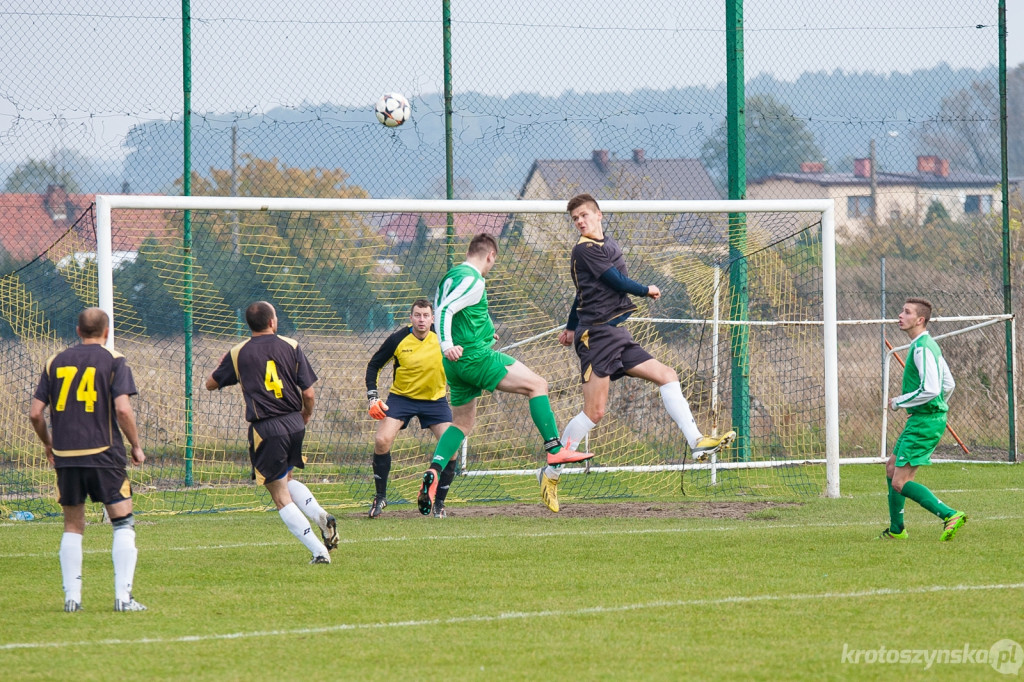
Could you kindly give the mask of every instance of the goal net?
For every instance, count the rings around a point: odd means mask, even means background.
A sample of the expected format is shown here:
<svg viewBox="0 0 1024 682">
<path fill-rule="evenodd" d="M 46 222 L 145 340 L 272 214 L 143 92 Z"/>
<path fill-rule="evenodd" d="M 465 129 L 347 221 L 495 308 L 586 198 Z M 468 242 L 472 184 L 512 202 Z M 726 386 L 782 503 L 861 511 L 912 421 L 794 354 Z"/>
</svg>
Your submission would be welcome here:
<svg viewBox="0 0 1024 682">
<path fill-rule="evenodd" d="M 578 237 L 560 201 L 428 201 L 106 196 L 40 258 L 0 279 L 5 382 L 19 389 L 5 393 L 0 418 L 5 426 L 0 506 L 56 513 L 54 483 L 24 413 L 46 356 L 74 342 L 75 317 L 84 306 L 99 305 L 113 315 L 112 343 L 131 365 L 140 394 L 133 401 L 148 463 L 130 472 L 139 510 L 163 512 L 265 508 L 270 497 L 251 481 L 242 401 L 237 388 L 209 393 L 202 384 L 227 349 L 249 335 L 242 312 L 254 300 L 269 300 L 279 312 L 279 333 L 298 339 L 318 375 L 316 412 L 306 432 L 306 469 L 294 472 L 329 506 L 367 505 L 373 496 L 371 461 L 375 423 L 366 413 L 364 377 L 367 361 L 386 336 L 408 321 L 412 301 L 430 299 L 448 266 L 462 262 L 470 237 L 483 231 L 497 238 L 500 256 L 486 281 L 500 348 L 546 378 L 560 430 L 582 407 L 578 359 L 556 342 L 574 295 L 568 256 Z M 677 372 L 699 426 L 705 434 L 738 428 L 739 442 L 709 463 L 695 463 L 653 384 L 629 377 L 613 383 L 607 414 L 585 444 L 596 455 L 589 465 L 568 467 L 559 490 L 564 501 L 620 499 L 662 500 L 725 495 L 839 495 L 838 458 L 834 245 L 830 201 L 605 201 L 605 230 L 622 245 L 631 278 L 660 287 L 661 300 L 645 299 L 627 325 L 637 342 Z M 536 473 L 544 454 L 524 397 L 498 393 L 481 396 L 475 430 L 464 446 L 449 502 L 538 501 Z M 419 477 L 435 447 L 433 437 L 413 421 L 394 443 L 389 503 L 414 500 Z M 382 389 L 390 385 L 390 368 L 380 376 Z"/>
</svg>

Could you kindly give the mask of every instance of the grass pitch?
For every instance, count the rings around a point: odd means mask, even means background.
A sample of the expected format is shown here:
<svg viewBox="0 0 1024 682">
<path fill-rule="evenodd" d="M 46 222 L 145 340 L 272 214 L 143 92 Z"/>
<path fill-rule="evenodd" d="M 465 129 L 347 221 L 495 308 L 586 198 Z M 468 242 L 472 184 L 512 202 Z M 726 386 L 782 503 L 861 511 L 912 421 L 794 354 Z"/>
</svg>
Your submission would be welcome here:
<svg viewBox="0 0 1024 682">
<path fill-rule="evenodd" d="M 636 507 L 601 505 L 597 514 L 520 514 L 517 507 L 472 508 L 452 506 L 449 519 L 422 518 L 408 505 L 393 505 L 376 521 L 343 509 L 338 516 L 342 541 L 329 566 L 309 566 L 307 553 L 272 512 L 139 517 L 137 526 L 138 562 L 135 597 L 150 608 L 145 613 L 113 613 L 110 527 L 91 523 L 85 534 L 83 613 L 63 614 L 57 549 L 62 526 L 51 520 L 1 523 L 0 668 L 5 679 L 66 679 L 353 680 L 390 678 L 512 680 L 839 679 L 1004 679 L 988 661 L 990 650 L 1017 652 L 1002 639 L 1024 644 L 1024 579 L 1020 572 L 1021 468 L 1013 466 L 941 464 L 921 471 L 917 478 L 953 507 L 968 511 L 969 521 L 952 542 L 939 543 L 940 523 L 910 501 L 907 505 L 908 542 L 872 540 L 888 522 L 882 466 L 843 467 L 843 499 L 727 500 L 731 512 L 717 515 L 713 501 L 654 503 L 655 514 L 636 513 Z M 952 661 L 964 651 L 972 652 L 969 663 Z M 907 660 L 886 663 L 895 649 Z"/>
</svg>

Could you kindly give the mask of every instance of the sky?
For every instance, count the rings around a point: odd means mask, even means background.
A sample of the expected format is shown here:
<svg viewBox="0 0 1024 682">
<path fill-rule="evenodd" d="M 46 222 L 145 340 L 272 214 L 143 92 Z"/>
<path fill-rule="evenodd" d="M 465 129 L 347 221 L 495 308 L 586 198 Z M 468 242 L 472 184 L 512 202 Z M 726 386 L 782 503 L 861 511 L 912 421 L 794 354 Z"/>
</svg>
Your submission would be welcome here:
<svg viewBox="0 0 1024 682">
<path fill-rule="evenodd" d="M 181 117 L 182 85 L 180 5 L 162 0 L 136 0 L 128 6 L 121 0 L 13 0 L 0 9 L 0 43 L 6 46 L 0 70 L 0 169 L 28 158 L 45 158 L 54 147 L 65 146 L 117 163 L 128 152 L 123 143 L 128 128 L 141 122 Z M 382 91 L 400 91 L 412 98 L 444 89 L 437 0 L 406 0 L 402 3 L 345 3 L 341 14 L 336 0 L 192 0 L 192 104 L 201 115 L 258 115 L 272 109 L 326 103 L 368 109 Z M 524 91 L 553 96 L 569 93 L 718 85 L 724 81 L 724 0 L 582 0 L 558 4 L 545 0 L 511 0 L 500 4 L 452 0 L 455 92 L 475 91 L 507 98 Z M 765 73 L 790 81 L 807 71 L 908 72 L 946 62 L 954 67 L 979 68 L 997 63 L 997 0 L 860 0 L 826 4 L 817 0 L 744 0 L 746 76 Z M 1024 0 L 1008 0 L 1008 66 L 1024 63 Z"/>
</svg>

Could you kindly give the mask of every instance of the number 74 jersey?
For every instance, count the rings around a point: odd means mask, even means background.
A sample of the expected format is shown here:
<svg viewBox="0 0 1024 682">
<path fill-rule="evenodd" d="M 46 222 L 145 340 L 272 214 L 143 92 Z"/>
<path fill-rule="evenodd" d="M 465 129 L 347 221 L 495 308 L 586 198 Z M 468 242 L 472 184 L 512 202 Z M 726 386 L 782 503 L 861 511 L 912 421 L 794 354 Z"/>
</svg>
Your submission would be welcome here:
<svg viewBox="0 0 1024 682">
<path fill-rule="evenodd" d="M 78 344 L 50 357 L 47 361 L 33 397 L 49 405 L 55 467 L 125 467 L 127 460 L 121 433 L 116 422 L 114 400 L 121 395 L 131 396 L 137 393 L 133 375 L 123 355 L 100 344 Z"/>
</svg>

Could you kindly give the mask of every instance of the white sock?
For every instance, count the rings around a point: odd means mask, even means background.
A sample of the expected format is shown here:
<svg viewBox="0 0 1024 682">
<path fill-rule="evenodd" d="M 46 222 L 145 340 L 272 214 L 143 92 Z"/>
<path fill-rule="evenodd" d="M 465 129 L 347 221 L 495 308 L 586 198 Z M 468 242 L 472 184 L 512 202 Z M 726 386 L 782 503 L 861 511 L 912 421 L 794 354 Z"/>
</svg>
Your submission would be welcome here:
<svg viewBox="0 0 1024 682">
<path fill-rule="evenodd" d="M 137 549 L 135 543 L 136 534 L 133 528 L 116 528 L 113 533 L 112 550 L 112 558 L 114 569 L 114 580 L 115 598 L 123 602 L 128 602 L 131 598 L 132 587 L 137 558 Z"/>
<path fill-rule="evenodd" d="M 314 556 L 329 556 L 329 552 L 313 531 L 309 523 L 293 501 L 278 511 L 288 530 L 297 538 L 311 551 Z"/>
<path fill-rule="evenodd" d="M 579 450 L 588 434 L 597 425 L 582 411 L 567 423 L 562 435 L 561 441 L 565 447 L 574 450 Z"/>
<path fill-rule="evenodd" d="M 681 392 L 681 386 L 679 381 L 674 381 L 661 386 L 660 391 L 666 409 L 683 433 L 690 447 L 695 448 L 701 439 L 702 435 L 693 417 L 688 402 Z"/>
<path fill-rule="evenodd" d="M 82 547 L 83 535 L 75 533 L 65 532 L 62 537 L 59 554 L 62 576 L 63 588 L 65 595 L 65 600 L 71 600 L 81 603 L 82 580 L 82 566 L 83 556 Z"/>
<path fill-rule="evenodd" d="M 319 526 L 326 523 L 326 512 L 319 504 L 307 486 L 295 479 L 290 479 L 287 485 L 289 493 L 293 501 L 306 516 L 308 518 Z"/>
<path fill-rule="evenodd" d="M 579 451 L 588 433 L 597 425 L 581 410 L 566 426 L 561 437 L 561 441 L 566 448 Z M 560 473 L 561 465 L 548 465 L 545 469 L 544 475 L 553 480 L 558 480 Z"/>
</svg>

